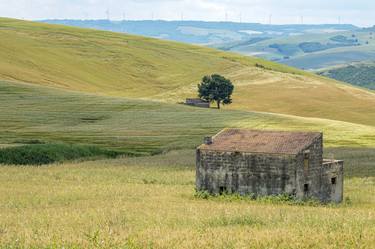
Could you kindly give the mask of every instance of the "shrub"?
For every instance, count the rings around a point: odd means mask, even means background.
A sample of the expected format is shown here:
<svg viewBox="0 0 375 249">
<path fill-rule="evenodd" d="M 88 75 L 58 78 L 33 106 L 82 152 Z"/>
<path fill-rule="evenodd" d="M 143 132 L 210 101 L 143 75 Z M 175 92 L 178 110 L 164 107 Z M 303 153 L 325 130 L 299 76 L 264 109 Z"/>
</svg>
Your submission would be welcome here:
<svg viewBox="0 0 375 249">
<path fill-rule="evenodd" d="M 93 146 L 81 145 L 53 144 L 31 144 L 22 146 L 6 148 L 0 150 L 0 164 L 19 165 L 41 165 L 83 158 L 96 157 L 100 156 L 105 157 L 113 158 L 121 154 L 115 151 L 112 151 Z"/>
<path fill-rule="evenodd" d="M 206 191 L 196 191 L 195 193 L 195 197 L 201 199 L 207 199 L 211 196 L 210 193 L 209 193 Z"/>
</svg>

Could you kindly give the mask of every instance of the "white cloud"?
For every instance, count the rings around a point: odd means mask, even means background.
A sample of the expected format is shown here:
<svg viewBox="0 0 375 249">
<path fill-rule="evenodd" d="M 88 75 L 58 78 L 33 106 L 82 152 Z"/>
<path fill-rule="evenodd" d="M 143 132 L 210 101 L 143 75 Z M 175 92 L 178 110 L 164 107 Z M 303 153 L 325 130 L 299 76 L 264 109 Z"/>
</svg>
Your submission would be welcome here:
<svg viewBox="0 0 375 249">
<path fill-rule="evenodd" d="M 340 16 L 343 23 L 351 23 L 363 26 L 369 26 L 375 24 L 375 19 L 372 11 L 375 7 L 375 1 L 371 0 L 263 0 L 109 0 L 105 1 L 93 0 L 0 0 L 0 16 L 31 19 L 64 18 L 74 18 L 79 19 L 88 18 L 92 19 L 105 18 L 107 9 L 109 9 L 111 19 L 122 19 L 124 12 L 127 19 L 160 19 L 173 20 L 180 19 L 183 12 L 184 19 L 199 20 L 216 20 L 221 21 L 225 20 L 225 16 L 231 21 L 239 21 L 241 15 L 243 21 L 250 22 L 268 22 L 270 14 L 272 17 L 272 22 L 276 24 L 287 23 L 299 23 L 303 15 L 306 23 L 337 23 Z"/>
</svg>

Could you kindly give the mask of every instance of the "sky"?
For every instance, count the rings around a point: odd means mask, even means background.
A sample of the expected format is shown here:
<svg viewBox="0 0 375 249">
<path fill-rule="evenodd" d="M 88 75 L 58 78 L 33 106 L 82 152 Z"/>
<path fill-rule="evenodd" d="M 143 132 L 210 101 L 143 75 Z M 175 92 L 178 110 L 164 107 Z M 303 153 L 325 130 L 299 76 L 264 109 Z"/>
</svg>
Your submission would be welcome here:
<svg viewBox="0 0 375 249">
<path fill-rule="evenodd" d="M 105 1 L 95 0 L 0 0 L 0 16 L 30 20 L 51 19 L 103 19 L 120 20 L 124 19 L 131 20 L 196 20 L 217 21 L 250 22 L 281 24 L 318 24 L 327 23 L 334 24 L 338 23 L 353 24 L 360 26 L 375 26 L 375 0 L 369 0 L 109 0 Z"/>
</svg>

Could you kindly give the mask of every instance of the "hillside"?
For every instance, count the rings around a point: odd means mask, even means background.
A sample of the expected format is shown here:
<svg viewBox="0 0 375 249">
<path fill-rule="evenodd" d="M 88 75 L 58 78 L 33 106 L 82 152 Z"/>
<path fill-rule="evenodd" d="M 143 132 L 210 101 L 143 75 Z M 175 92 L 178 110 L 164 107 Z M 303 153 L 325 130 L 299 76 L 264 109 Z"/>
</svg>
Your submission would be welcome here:
<svg viewBox="0 0 375 249">
<path fill-rule="evenodd" d="M 280 113 L 299 116 L 321 118 L 375 126 L 375 94 L 282 65 L 202 47 L 193 46 L 147 38 L 107 32 L 6 19 L 0 19 L 1 44 L 0 49 L 0 80 L 17 81 L 103 95 L 138 98 L 174 103 L 181 101 L 186 97 L 195 96 L 196 86 L 202 76 L 211 73 L 220 73 L 232 79 L 236 86 L 233 105 L 229 109 Z M 266 68 L 255 67 L 256 62 Z"/>
<path fill-rule="evenodd" d="M 193 108 L 184 105 L 166 104 L 150 101 L 100 96 L 69 91 L 27 84 L 6 82 L 0 81 L 0 131 L 1 143 L 8 145 L 43 143 L 54 143 L 59 142 L 77 144 L 93 145 L 123 152 L 147 154 L 174 149 L 188 149 L 193 148 L 202 142 L 202 137 L 209 134 L 214 134 L 226 127 L 236 127 L 261 128 L 279 130 L 320 130 L 325 132 L 325 145 L 331 147 L 343 146 L 368 147 L 375 146 L 375 127 L 338 121 L 242 111 Z"/>
<path fill-rule="evenodd" d="M 374 28 L 365 28 L 361 29 L 352 25 L 270 25 L 251 23 L 213 22 L 185 21 L 119 21 L 97 20 L 46 20 L 42 22 L 54 24 L 62 24 L 72 26 L 119 32 L 124 32 L 152 37 L 189 43 L 206 45 L 226 51 L 231 51 L 246 55 L 255 56 L 306 70 L 322 70 L 328 67 L 343 67 L 350 63 L 355 63 L 359 61 L 375 60 Z M 360 77 L 348 80 L 332 74 L 333 79 L 342 80 L 351 84 L 366 87 L 366 82 Z M 330 77 L 330 73 L 324 75 Z"/>
<path fill-rule="evenodd" d="M 375 62 L 363 62 L 361 63 L 353 63 L 339 66 L 318 71 L 319 74 L 328 77 L 338 80 L 350 83 L 351 84 L 356 85 L 374 90 L 375 90 Z"/>
</svg>

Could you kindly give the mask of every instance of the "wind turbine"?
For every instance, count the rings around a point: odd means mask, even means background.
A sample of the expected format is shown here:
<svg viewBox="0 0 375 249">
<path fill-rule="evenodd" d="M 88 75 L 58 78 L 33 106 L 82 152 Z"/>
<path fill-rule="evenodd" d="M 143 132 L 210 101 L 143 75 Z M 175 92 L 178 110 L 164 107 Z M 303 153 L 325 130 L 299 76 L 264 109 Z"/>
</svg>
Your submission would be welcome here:
<svg viewBox="0 0 375 249">
<path fill-rule="evenodd" d="M 110 19 L 110 12 L 108 7 L 106 11 L 106 15 L 108 22 Z"/>
</svg>

